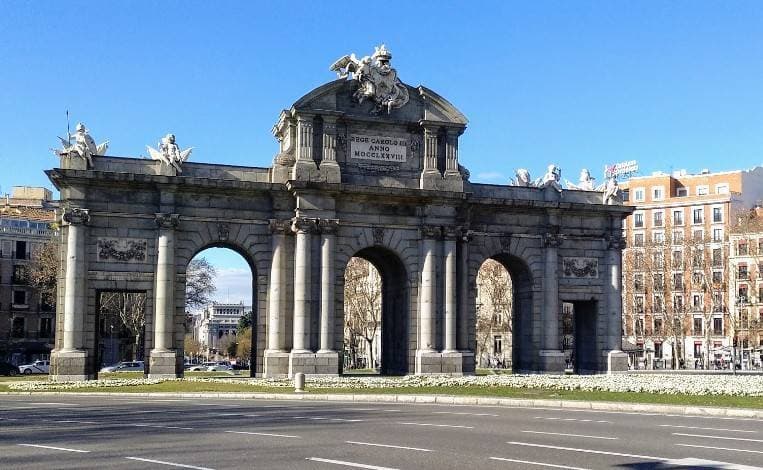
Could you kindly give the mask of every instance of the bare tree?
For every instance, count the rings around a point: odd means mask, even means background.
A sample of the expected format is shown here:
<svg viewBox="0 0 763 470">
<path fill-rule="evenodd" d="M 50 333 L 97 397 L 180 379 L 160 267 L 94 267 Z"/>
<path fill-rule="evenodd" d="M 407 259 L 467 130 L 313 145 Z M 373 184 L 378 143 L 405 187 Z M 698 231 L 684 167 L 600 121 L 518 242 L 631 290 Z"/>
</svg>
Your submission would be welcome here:
<svg viewBox="0 0 763 470">
<path fill-rule="evenodd" d="M 351 361 L 355 366 L 357 342 L 361 339 L 366 342 L 367 367 L 374 367 L 373 341 L 381 324 L 381 280 L 378 273 L 371 263 L 361 258 L 353 257 L 349 261 L 345 271 L 344 307 L 345 317 L 345 325 L 344 329 L 345 341 L 350 349 Z"/>
<path fill-rule="evenodd" d="M 196 358 L 200 356 L 202 350 L 202 346 L 200 342 L 194 338 L 192 334 L 186 334 L 184 338 L 184 351 L 186 355 L 192 358 Z"/>
<path fill-rule="evenodd" d="M 57 278 L 59 267 L 59 244 L 52 240 L 41 245 L 39 249 L 33 254 L 33 260 L 29 267 L 27 274 L 29 283 L 40 293 L 42 302 L 51 305 L 54 303 L 56 294 Z"/>
<path fill-rule="evenodd" d="M 503 336 L 510 337 L 512 329 L 511 324 L 512 302 L 512 285 L 510 275 L 504 266 L 495 260 L 487 259 L 480 268 L 477 275 L 477 299 L 478 303 L 476 327 L 477 345 L 477 356 L 480 357 L 488 351 L 488 341 L 495 335 L 499 333 Z"/>
<path fill-rule="evenodd" d="M 101 292 L 100 305 L 101 315 L 114 315 L 118 317 L 133 339 L 133 357 L 140 360 L 143 356 L 142 339 L 146 320 L 145 318 L 146 294 L 143 292 Z"/>
<path fill-rule="evenodd" d="M 186 273 L 186 309 L 190 310 L 210 304 L 211 296 L 216 290 L 214 283 L 216 272 L 215 268 L 210 264 L 206 258 L 201 257 L 192 259 L 187 268 Z"/>
<path fill-rule="evenodd" d="M 236 356 L 241 359 L 247 363 L 250 363 L 252 346 L 252 331 L 251 327 L 244 327 L 246 328 L 239 329 L 237 333 L 237 343 Z"/>
</svg>

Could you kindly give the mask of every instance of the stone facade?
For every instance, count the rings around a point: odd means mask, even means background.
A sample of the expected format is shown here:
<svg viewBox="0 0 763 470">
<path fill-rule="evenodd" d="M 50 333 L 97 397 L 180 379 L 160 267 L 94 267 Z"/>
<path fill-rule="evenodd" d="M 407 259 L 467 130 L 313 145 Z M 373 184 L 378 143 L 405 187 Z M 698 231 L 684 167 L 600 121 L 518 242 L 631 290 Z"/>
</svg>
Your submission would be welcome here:
<svg viewBox="0 0 763 470">
<path fill-rule="evenodd" d="M 282 113 L 273 131 L 281 146 L 270 169 L 185 162 L 182 175 L 154 160 L 94 156 L 92 168 L 79 161 L 63 158 L 61 167 L 47 172 L 60 191 L 69 215 L 63 228 L 66 251 L 53 370 L 54 377 L 93 377 L 97 293 L 101 289 L 141 290 L 148 293 L 146 340 L 151 376 L 182 376 L 185 269 L 195 254 L 210 246 L 230 247 L 246 257 L 254 275 L 254 369 L 257 375 L 276 377 L 298 373 L 334 375 L 341 373 L 344 270 L 350 258 L 357 255 L 373 263 L 383 278 L 382 372 L 388 374 L 474 374 L 476 274 L 484 259 L 495 258 L 511 272 L 515 292 L 514 363 L 517 370 L 558 373 L 565 369 L 559 327 L 561 302 L 576 302 L 588 320 L 583 324 L 588 343 L 581 371 L 597 372 L 622 368 L 620 273 L 622 220 L 631 210 L 624 205 L 602 205 L 600 192 L 473 184 L 459 161 L 458 140 L 466 127 L 466 118 L 443 98 L 425 87 L 406 87 L 410 100 L 403 106 L 374 115 L 374 103 L 353 100 L 358 84 L 341 78 L 311 91 Z M 99 240 L 145 240 L 146 259 L 99 258 Z M 587 270 L 585 276 L 563 276 L 562 259 L 595 260 L 596 271 Z"/>
</svg>

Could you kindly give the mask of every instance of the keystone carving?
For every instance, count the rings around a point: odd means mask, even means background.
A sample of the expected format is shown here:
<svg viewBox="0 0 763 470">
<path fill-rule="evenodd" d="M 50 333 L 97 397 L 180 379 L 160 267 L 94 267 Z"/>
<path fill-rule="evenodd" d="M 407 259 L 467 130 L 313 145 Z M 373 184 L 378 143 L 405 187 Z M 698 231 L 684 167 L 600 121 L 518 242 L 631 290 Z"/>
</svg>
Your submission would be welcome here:
<svg viewBox="0 0 763 470">
<path fill-rule="evenodd" d="M 179 214 L 161 213 L 155 213 L 155 221 L 158 227 L 164 229 L 173 229 L 177 227 L 179 223 L 180 219 Z"/>
<path fill-rule="evenodd" d="M 86 224 L 90 221 L 89 210 L 81 208 L 66 208 L 63 216 L 63 220 L 69 224 L 73 225 Z"/>
</svg>

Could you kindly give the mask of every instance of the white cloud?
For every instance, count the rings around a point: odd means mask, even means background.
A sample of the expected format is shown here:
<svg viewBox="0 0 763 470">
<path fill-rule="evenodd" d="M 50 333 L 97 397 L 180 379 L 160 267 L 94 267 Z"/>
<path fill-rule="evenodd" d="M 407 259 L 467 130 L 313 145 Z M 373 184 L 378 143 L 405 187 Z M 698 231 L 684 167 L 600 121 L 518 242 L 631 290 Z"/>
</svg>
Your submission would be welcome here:
<svg viewBox="0 0 763 470">
<path fill-rule="evenodd" d="M 252 274 L 250 268 L 224 268 L 216 267 L 217 273 L 214 281 L 217 289 L 211 298 L 216 302 L 233 303 L 238 303 L 243 301 L 245 305 L 251 305 L 252 301 Z"/>
</svg>

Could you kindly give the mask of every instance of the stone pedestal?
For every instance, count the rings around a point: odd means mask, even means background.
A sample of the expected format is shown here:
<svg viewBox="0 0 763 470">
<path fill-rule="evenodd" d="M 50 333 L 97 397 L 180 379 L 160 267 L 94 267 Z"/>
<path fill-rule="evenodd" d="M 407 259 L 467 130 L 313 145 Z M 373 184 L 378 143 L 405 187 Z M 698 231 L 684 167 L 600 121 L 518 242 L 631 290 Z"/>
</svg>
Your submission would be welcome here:
<svg viewBox="0 0 763 470">
<path fill-rule="evenodd" d="M 288 375 L 291 379 L 295 374 L 300 372 L 306 374 L 316 374 L 317 370 L 316 366 L 317 358 L 315 353 L 309 352 L 294 351 L 289 354 L 289 360 Z"/>
<path fill-rule="evenodd" d="M 94 375 L 87 372 L 87 359 L 88 355 L 87 351 L 81 350 L 70 350 L 68 351 L 62 350 L 60 351 L 53 351 L 51 355 L 51 369 L 50 380 L 55 382 L 74 381 L 78 381 L 94 379 Z"/>
<path fill-rule="evenodd" d="M 558 350 L 541 350 L 539 354 L 539 365 L 540 372 L 552 374 L 564 374 L 566 367 L 566 360 L 563 352 Z"/>
<path fill-rule="evenodd" d="M 469 373 L 467 360 L 469 354 L 473 362 L 473 354 L 469 353 L 465 353 L 458 351 L 453 351 L 451 352 L 443 352 L 441 355 L 441 372 L 445 374 L 456 376 L 464 375 Z"/>
<path fill-rule="evenodd" d="M 315 364 L 316 374 L 332 376 L 338 376 L 340 372 L 340 360 L 338 352 L 334 351 L 319 351 L 315 356 Z"/>
<path fill-rule="evenodd" d="M 328 183 L 341 183 L 341 171 L 339 165 L 335 162 L 329 162 L 325 161 L 321 163 L 320 168 L 321 181 Z"/>
<path fill-rule="evenodd" d="M 624 352 L 619 350 L 613 350 L 609 351 L 605 351 L 603 355 L 606 361 L 606 369 L 608 374 L 616 372 L 623 372 L 629 369 L 628 355 Z"/>
<path fill-rule="evenodd" d="M 415 371 L 415 375 L 437 375 L 443 373 L 443 354 L 435 351 L 424 351 L 420 350 L 416 352 Z"/>
<path fill-rule="evenodd" d="M 173 378 L 182 377 L 182 373 L 179 373 L 178 368 L 177 353 L 172 350 L 159 351 L 161 350 L 152 350 L 150 354 L 149 363 L 149 369 L 148 378 Z"/>
<path fill-rule="evenodd" d="M 290 358 L 289 353 L 282 351 L 270 351 L 266 350 L 264 354 L 264 377 L 269 378 L 281 378 L 289 376 Z"/>
</svg>

